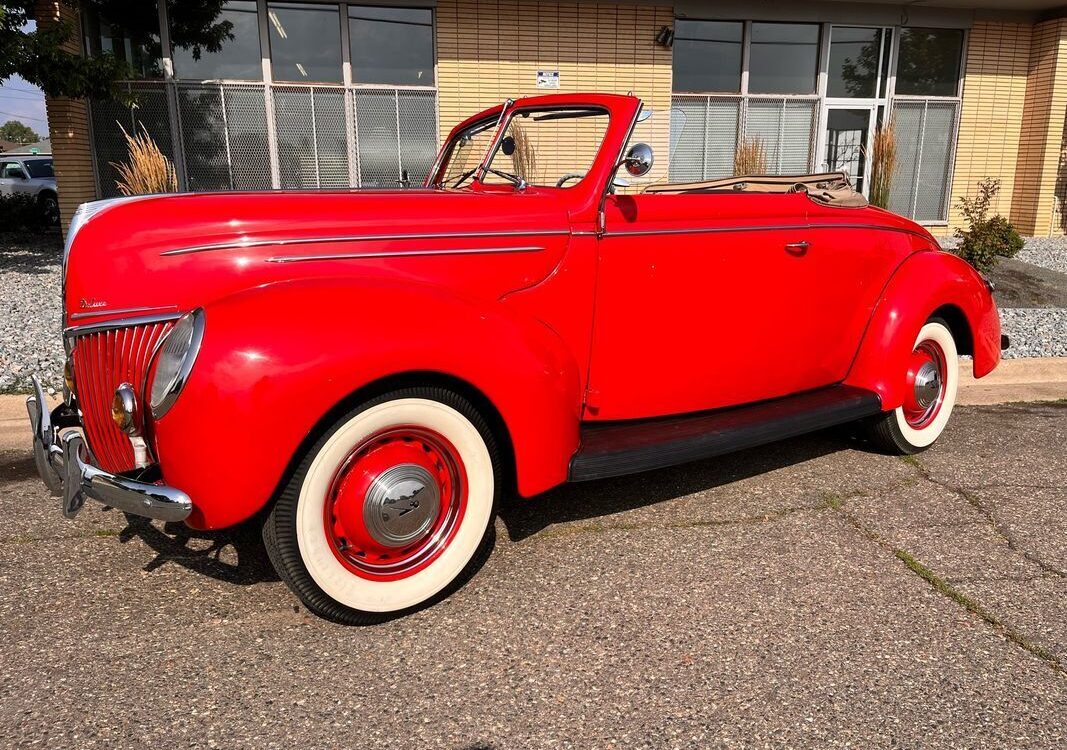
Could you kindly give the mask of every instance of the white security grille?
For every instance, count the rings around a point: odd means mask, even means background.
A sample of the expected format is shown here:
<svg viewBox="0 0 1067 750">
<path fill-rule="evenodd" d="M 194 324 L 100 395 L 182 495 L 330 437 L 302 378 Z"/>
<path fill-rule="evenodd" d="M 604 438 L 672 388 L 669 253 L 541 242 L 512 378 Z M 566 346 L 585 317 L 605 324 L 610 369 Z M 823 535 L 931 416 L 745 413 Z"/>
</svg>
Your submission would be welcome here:
<svg viewBox="0 0 1067 750">
<path fill-rule="evenodd" d="M 174 159 L 174 145 L 169 118 L 168 93 L 163 84 L 137 83 L 125 85 L 126 92 L 134 95 L 137 99 L 136 106 L 128 107 L 116 101 L 94 102 L 91 111 L 91 123 L 100 197 L 106 198 L 120 195 L 116 185 L 118 174 L 112 165 L 128 160 L 128 151 L 122 129 L 132 136 L 141 131 L 142 125 L 164 154 Z"/>
<path fill-rule="evenodd" d="M 324 188 L 349 186 L 347 131 L 345 112 L 346 93 L 344 89 L 306 86 L 275 86 L 272 91 L 276 126 L 280 185 L 283 188 Z"/>
<path fill-rule="evenodd" d="M 890 210 L 913 218 L 917 221 L 938 222 L 946 220 L 950 201 L 948 192 L 957 124 L 959 103 L 953 100 L 918 100 L 897 98 L 894 103 L 893 114 L 895 126 L 897 161 L 890 192 Z"/>
<path fill-rule="evenodd" d="M 181 190 L 193 191 L 270 189 L 275 184 L 282 188 L 397 187 L 406 170 L 409 186 L 420 187 L 427 175 L 437 151 L 437 98 L 435 89 L 228 83 L 159 83 L 130 83 L 129 88 L 139 101 L 131 108 L 112 101 L 92 101 L 93 147 L 100 196 L 116 196 L 115 172 L 108 162 L 125 161 L 128 152 L 117 122 L 129 131 L 142 121 L 153 138 L 176 165 Z M 268 119 L 272 115 L 277 158 L 272 158 Z"/>
<path fill-rule="evenodd" d="M 674 95 L 672 99 L 670 160 L 669 171 L 671 181 L 682 182 L 718 178 L 732 175 L 736 149 L 740 139 L 761 138 L 767 151 L 768 172 L 775 174 L 800 174 L 808 172 L 811 166 L 818 100 L 786 97 L 751 98 L 696 95 Z"/>
<path fill-rule="evenodd" d="M 234 84 L 183 84 L 178 87 L 178 115 L 181 127 L 185 172 L 187 189 L 194 191 L 269 189 L 272 185 L 265 104 L 262 86 Z"/>
</svg>

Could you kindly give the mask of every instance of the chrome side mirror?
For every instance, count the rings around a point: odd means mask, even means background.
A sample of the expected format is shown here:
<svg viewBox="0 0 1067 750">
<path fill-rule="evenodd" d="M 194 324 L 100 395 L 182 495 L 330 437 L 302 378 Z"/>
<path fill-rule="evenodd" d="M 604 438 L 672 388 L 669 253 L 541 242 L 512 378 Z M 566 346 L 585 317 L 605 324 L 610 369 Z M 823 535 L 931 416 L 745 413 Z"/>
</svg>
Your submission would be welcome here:
<svg viewBox="0 0 1067 750">
<path fill-rule="evenodd" d="M 623 162 L 628 173 L 634 177 L 640 177 L 648 173 L 651 169 L 653 165 L 654 159 L 652 148 L 646 143 L 637 143 L 630 148 Z"/>
</svg>

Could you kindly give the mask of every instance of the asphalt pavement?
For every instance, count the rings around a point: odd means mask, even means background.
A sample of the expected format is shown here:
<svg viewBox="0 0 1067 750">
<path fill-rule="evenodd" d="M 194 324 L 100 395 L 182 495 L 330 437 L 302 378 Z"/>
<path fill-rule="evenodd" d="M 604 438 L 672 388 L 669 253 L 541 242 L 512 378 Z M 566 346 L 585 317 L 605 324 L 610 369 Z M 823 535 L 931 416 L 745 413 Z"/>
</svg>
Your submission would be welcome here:
<svg viewBox="0 0 1067 750">
<path fill-rule="evenodd" d="M 1057 748 L 1067 742 L 1067 402 L 959 408 L 940 443 L 914 460 L 873 454 L 842 432 L 831 432 L 652 474 L 560 488 L 540 498 L 511 503 L 499 521 L 495 554 L 468 585 L 431 609 L 379 626 L 349 629 L 316 619 L 297 606 L 248 534 L 184 535 L 160 526 L 127 525 L 122 515 L 93 508 L 66 522 L 37 479 L 25 449 L 0 453 L 0 747 L 435 748 L 978 747 Z"/>
</svg>

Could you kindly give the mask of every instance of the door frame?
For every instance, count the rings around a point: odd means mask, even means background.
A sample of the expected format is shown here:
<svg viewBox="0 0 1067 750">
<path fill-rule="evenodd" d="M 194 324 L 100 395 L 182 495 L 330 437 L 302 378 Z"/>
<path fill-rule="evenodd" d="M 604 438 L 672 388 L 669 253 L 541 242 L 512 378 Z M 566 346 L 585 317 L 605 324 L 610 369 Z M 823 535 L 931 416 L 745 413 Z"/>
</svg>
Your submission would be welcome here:
<svg viewBox="0 0 1067 750">
<path fill-rule="evenodd" d="M 878 108 L 885 105 L 875 99 L 823 99 L 820 117 L 820 128 L 816 144 L 816 155 L 820 168 L 825 165 L 828 171 L 832 171 L 827 159 L 829 113 L 833 110 L 868 110 L 868 121 L 866 141 L 862 146 L 864 163 L 862 193 L 865 197 L 869 197 L 869 192 L 872 161 L 872 144 L 874 135 L 878 126 Z"/>
</svg>

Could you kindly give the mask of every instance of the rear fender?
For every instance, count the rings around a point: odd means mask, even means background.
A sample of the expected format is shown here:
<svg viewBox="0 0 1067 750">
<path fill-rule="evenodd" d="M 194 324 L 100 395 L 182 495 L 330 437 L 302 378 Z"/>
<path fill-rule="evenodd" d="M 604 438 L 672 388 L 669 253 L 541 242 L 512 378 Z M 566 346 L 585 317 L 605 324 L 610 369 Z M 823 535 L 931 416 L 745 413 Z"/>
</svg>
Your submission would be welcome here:
<svg viewBox="0 0 1067 750">
<path fill-rule="evenodd" d="M 977 379 L 991 372 L 1000 361 L 1000 320 L 994 301 L 982 277 L 967 263 L 951 253 L 940 251 L 923 251 L 910 256 L 900 265 L 888 282 L 874 311 L 845 383 L 877 392 L 881 396 L 883 409 L 890 411 L 904 402 L 905 377 L 908 361 L 920 329 L 935 312 L 948 306 L 960 312 L 968 327 L 973 346 L 973 373 Z"/>
<path fill-rule="evenodd" d="M 417 371 L 437 373 L 460 380 L 482 394 L 500 413 L 513 449 L 518 490 L 527 497 L 565 481 L 568 462 L 578 445 L 580 393 L 578 368 L 555 333 L 535 319 L 508 315 L 498 304 L 460 299 L 433 285 L 372 280 L 314 279 L 276 283 L 243 291 L 205 307 L 205 338 L 188 383 L 170 411 L 153 427 L 156 449 L 167 482 L 182 489 L 192 497 L 195 509 L 188 523 L 202 529 L 229 526 L 257 513 L 274 493 L 296 453 L 326 415 L 362 387 L 388 377 Z"/>
</svg>

